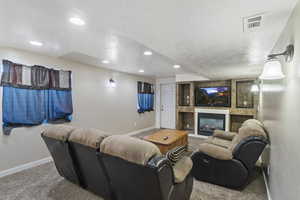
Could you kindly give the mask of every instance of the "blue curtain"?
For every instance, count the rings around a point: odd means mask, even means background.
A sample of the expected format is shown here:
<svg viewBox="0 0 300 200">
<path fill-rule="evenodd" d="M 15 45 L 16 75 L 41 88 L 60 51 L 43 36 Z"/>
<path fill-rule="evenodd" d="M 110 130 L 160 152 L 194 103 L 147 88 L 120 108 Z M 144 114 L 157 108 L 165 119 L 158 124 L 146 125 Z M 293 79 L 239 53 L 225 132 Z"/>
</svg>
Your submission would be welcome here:
<svg viewBox="0 0 300 200">
<path fill-rule="evenodd" d="M 5 86 L 3 88 L 3 119 L 4 125 L 18 124 L 29 125 L 35 125 L 40 124 L 46 119 L 47 113 L 45 109 L 47 105 L 47 90 L 39 90 L 23 89 Z"/>
<path fill-rule="evenodd" d="M 3 86 L 2 112 L 3 118 L 3 133 L 9 135 L 11 131 L 14 127 L 39 125 L 45 122 L 61 122 L 70 121 L 73 112 L 71 86 L 71 71 L 67 71 L 51 69 L 41 66 L 26 66 L 21 64 L 17 64 L 7 60 L 3 60 L 3 72 L 1 78 L 1 86 Z"/>
<path fill-rule="evenodd" d="M 48 115 L 47 120 L 50 121 L 54 121 L 60 119 L 68 120 L 70 119 L 70 115 L 73 113 L 72 100 L 72 96 L 71 91 L 59 90 L 48 90 L 49 93 L 48 98 Z"/>
<path fill-rule="evenodd" d="M 3 110 L 3 128 L 4 134 L 9 135 L 12 128 L 22 126 L 30 126 L 42 124 L 44 122 L 54 122 L 58 120 L 70 121 L 73 112 L 72 103 L 72 96 L 71 91 L 65 90 L 44 90 L 26 89 L 16 88 L 8 86 L 3 86 L 3 100 L 2 104 Z"/>
<path fill-rule="evenodd" d="M 154 101 L 154 92 L 153 85 L 149 83 L 139 82 L 138 83 L 138 111 L 139 113 L 143 113 L 149 111 L 153 111 Z"/>
</svg>

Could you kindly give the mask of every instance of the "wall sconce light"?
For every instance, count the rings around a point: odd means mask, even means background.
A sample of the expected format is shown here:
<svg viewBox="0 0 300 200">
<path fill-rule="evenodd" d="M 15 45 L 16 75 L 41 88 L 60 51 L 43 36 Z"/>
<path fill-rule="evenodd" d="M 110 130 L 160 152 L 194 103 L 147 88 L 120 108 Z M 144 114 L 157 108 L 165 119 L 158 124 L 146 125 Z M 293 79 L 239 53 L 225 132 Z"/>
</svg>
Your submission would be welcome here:
<svg viewBox="0 0 300 200">
<path fill-rule="evenodd" d="M 265 64 L 264 67 L 263 71 L 259 78 L 263 80 L 268 80 L 281 79 L 285 77 L 285 76 L 282 71 L 282 66 L 280 62 L 277 57 L 282 56 L 286 57 L 285 58 L 285 61 L 288 62 L 292 61 L 294 54 L 294 46 L 292 45 L 288 45 L 285 52 L 277 54 L 272 54 L 268 56 L 268 59 Z"/>
<path fill-rule="evenodd" d="M 110 77 L 108 84 L 110 88 L 115 88 L 116 86 L 116 81 L 111 78 Z"/>
</svg>

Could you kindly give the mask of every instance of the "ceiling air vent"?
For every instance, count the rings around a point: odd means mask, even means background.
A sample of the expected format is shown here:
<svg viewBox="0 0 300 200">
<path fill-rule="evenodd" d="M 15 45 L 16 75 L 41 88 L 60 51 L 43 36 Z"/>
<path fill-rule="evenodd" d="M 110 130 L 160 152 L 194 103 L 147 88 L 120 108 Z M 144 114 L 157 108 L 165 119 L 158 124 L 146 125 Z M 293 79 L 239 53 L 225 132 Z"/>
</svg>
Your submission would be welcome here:
<svg viewBox="0 0 300 200">
<path fill-rule="evenodd" d="M 244 27 L 243 25 L 244 32 L 254 31 L 261 27 L 262 25 L 263 15 L 254 15 L 256 16 L 247 17 L 243 19 L 243 21 Z"/>
</svg>

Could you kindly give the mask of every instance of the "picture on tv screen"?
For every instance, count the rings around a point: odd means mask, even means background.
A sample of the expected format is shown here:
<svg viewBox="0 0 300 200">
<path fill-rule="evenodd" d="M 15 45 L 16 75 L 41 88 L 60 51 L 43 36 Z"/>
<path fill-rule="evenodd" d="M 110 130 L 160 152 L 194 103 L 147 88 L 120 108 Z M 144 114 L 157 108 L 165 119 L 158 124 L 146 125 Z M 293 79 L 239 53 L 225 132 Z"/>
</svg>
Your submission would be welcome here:
<svg viewBox="0 0 300 200">
<path fill-rule="evenodd" d="M 195 102 L 197 106 L 206 106 L 225 107 L 230 107 L 230 87 L 224 86 L 220 87 L 210 87 L 204 88 L 200 87 L 196 88 L 195 95 Z"/>
</svg>

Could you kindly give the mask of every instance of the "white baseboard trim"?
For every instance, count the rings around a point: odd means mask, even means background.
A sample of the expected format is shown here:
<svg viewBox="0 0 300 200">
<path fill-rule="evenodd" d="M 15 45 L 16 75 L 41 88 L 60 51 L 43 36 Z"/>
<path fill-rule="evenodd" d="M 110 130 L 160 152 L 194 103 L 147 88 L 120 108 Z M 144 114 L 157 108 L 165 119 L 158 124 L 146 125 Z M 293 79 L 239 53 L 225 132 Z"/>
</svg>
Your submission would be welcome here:
<svg viewBox="0 0 300 200">
<path fill-rule="evenodd" d="M 138 134 L 142 132 L 152 130 L 152 129 L 156 129 L 156 127 L 154 126 L 153 126 L 146 128 L 137 130 L 132 132 L 126 133 L 128 134 L 125 134 L 130 136 Z"/>
<path fill-rule="evenodd" d="M 0 178 L 17 173 L 18 172 L 38 166 L 52 161 L 52 157 L 49 157 L 39 160 L 28 163 L 11 168 L 3 171 L 0 171 Z"/>
<path fill-rule="evenodd" d="M 272 200 L 271 195 L 269 188 L 268 182 L 265 174 L 265 171 L 262 169 L 263 176 L 265 184 L 265 185 L 267 192 L 268 200 Z"/>
</svg>

